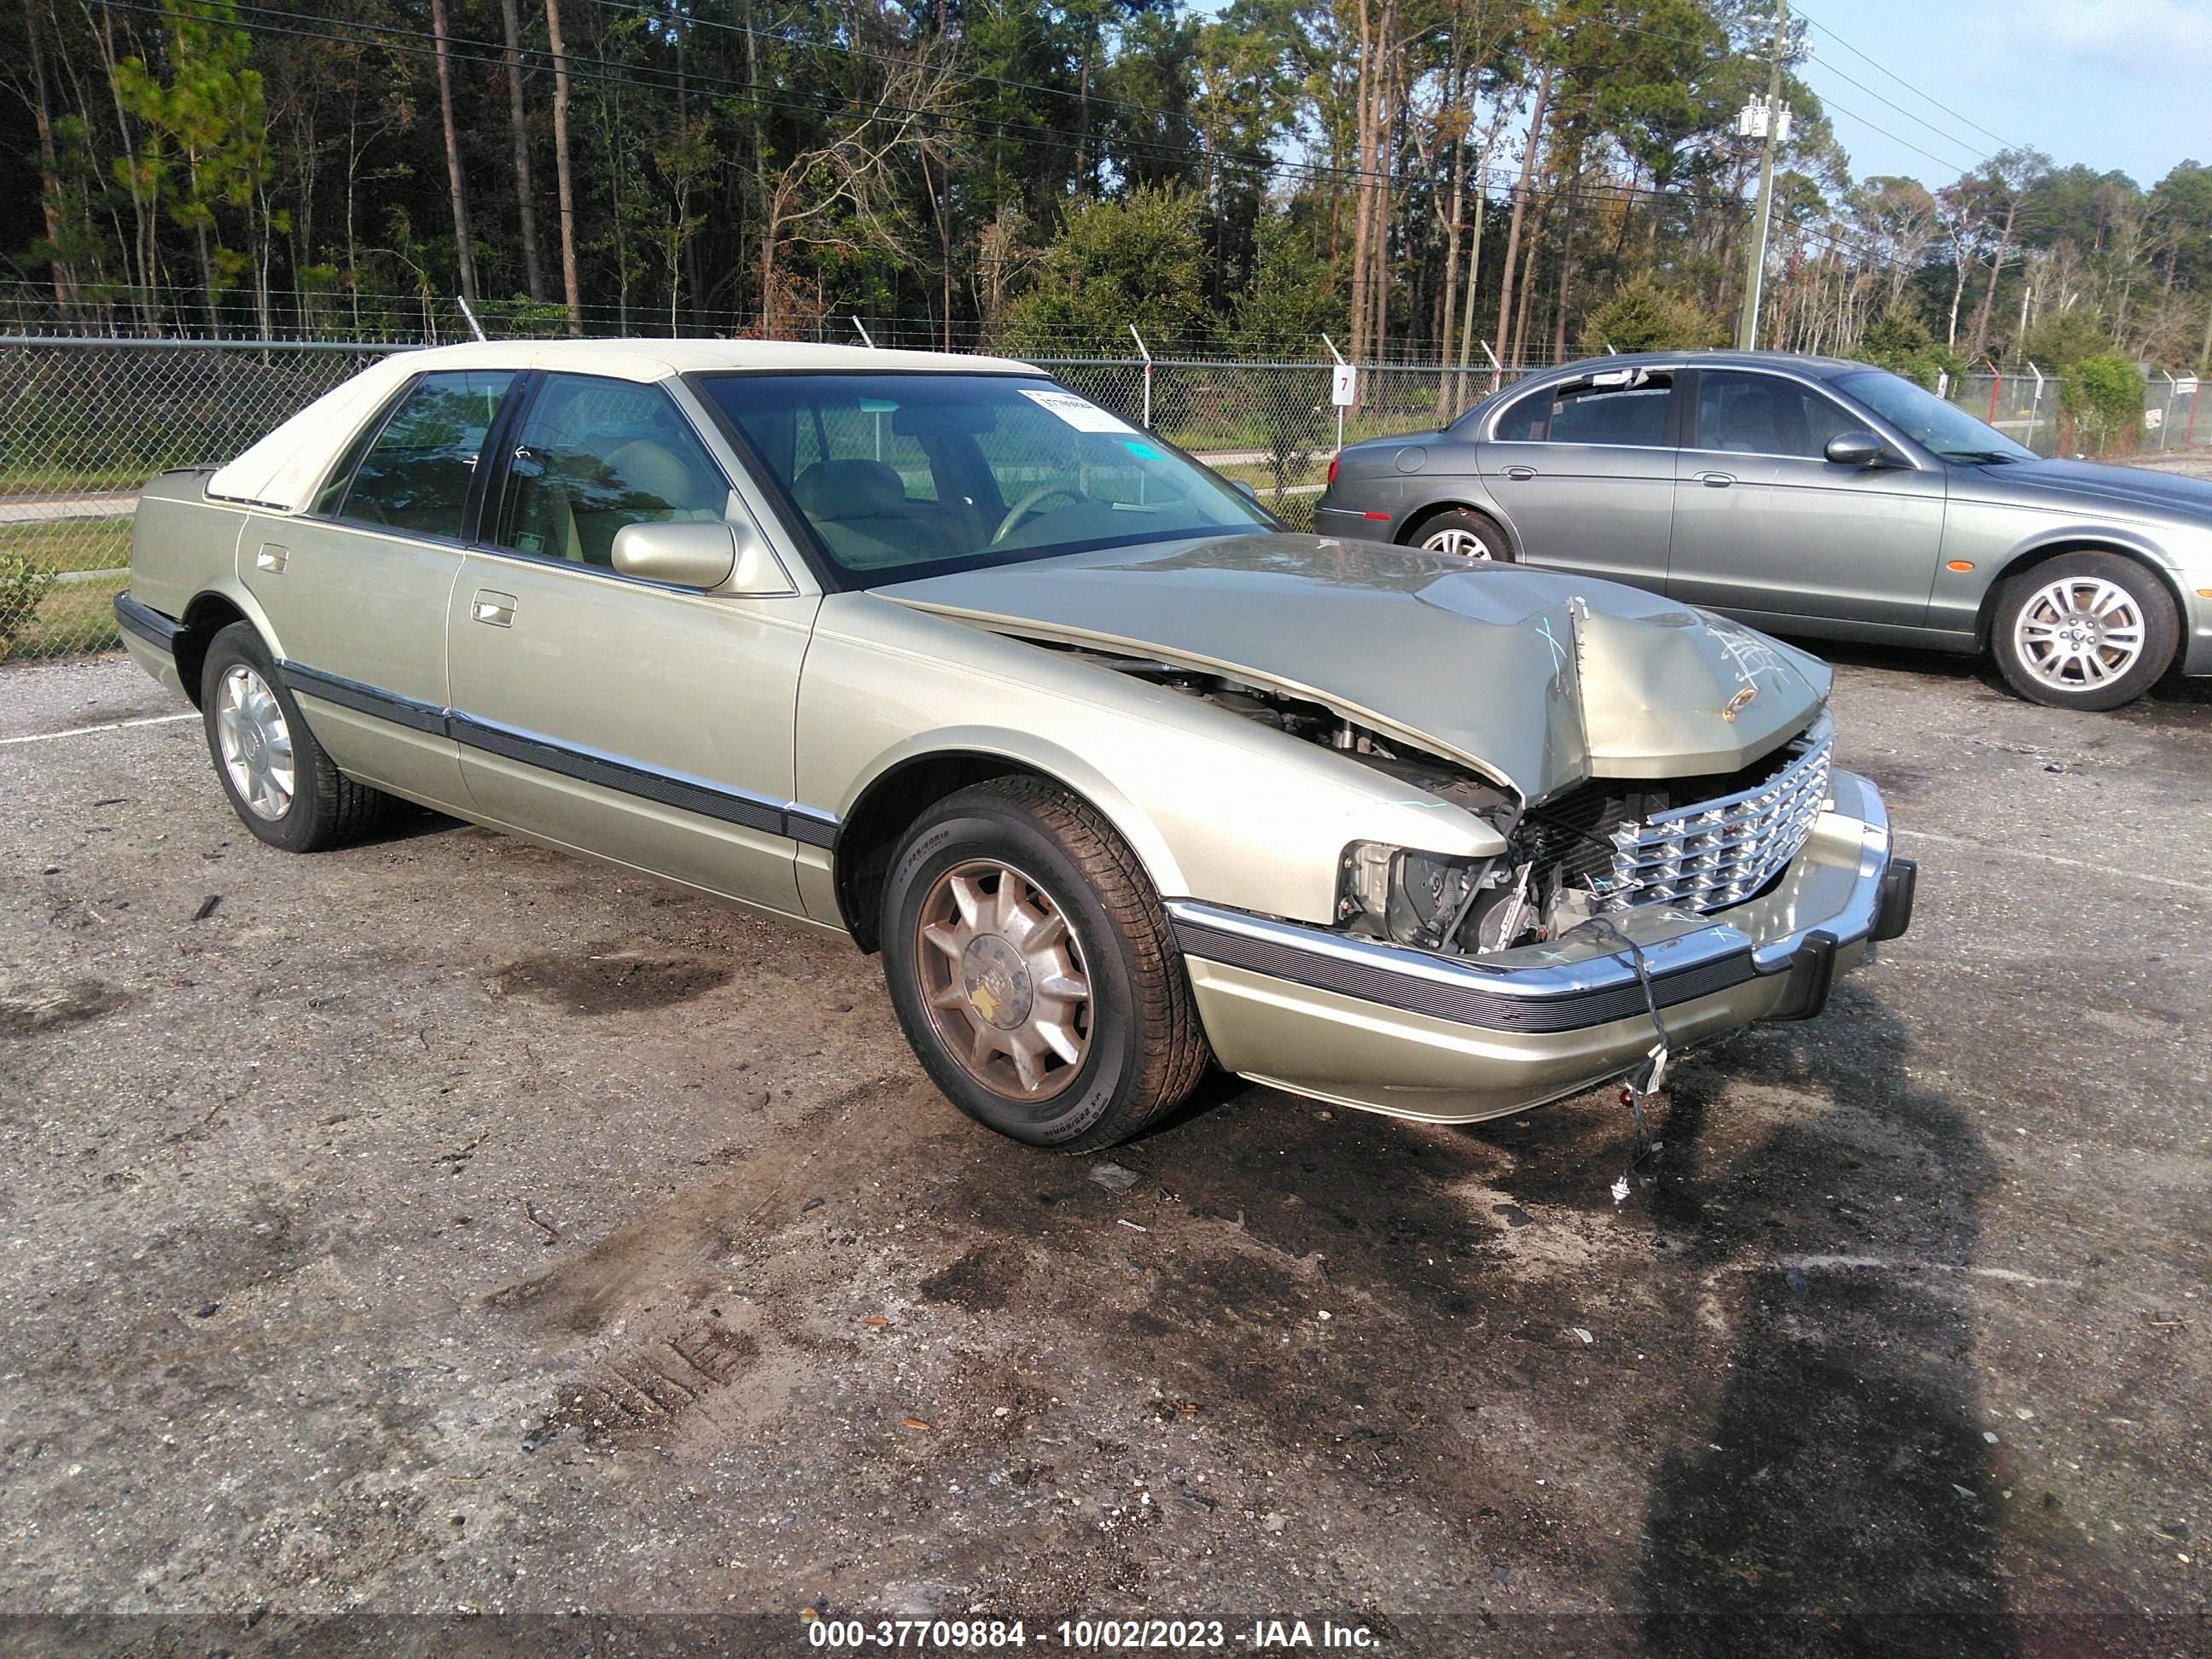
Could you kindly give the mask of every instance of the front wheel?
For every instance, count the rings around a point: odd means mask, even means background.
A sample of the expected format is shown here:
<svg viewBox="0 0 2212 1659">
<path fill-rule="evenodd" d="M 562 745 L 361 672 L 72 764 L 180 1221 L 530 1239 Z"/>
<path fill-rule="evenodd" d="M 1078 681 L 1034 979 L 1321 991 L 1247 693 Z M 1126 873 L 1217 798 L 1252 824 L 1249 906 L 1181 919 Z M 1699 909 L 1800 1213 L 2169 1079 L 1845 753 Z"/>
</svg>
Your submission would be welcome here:
<svg viewBox="0 0 2212 1659">
<path fill-rule="evenodd" d="M 2007 682 L 2022 696 L 2047 705 L 2097 711 L 2118 708 L 2148 691 L 2171 665 L 2178 642 L 2179 621 L 2171 596 L 2156 576 L 2129 560 L 2112 554 L 2089 552 L 2060 556 L 2012 578 L 2003 588 L 1992 628 L 1992 648 Z"/>
<path fill-rule="evenodd" d="M 965 789 L 937 804 L 912 827 L 894 858 L 885 886 L 882 935 L 888 988 L 904 1031 L 933 1081 L 964 1112 L 991 1128 L 1030 1145 L 1079 1152 L 1121 1142 L 1189 1095 L 1209 1057 L 1181 957 L 1149 878 L 1115 832 L 1084 803 L 1040 780 L 1014 776 Z"/>
<path fill-rule="evenodd" d="M 1510 562 L 1513 556 L 1510 545 L 1498 526 L 1479 514 L 1462 510 L 1449 510 L 1422 523 L 1413 541 L 1424 550 L 1479 562 Z"/>
</svg>

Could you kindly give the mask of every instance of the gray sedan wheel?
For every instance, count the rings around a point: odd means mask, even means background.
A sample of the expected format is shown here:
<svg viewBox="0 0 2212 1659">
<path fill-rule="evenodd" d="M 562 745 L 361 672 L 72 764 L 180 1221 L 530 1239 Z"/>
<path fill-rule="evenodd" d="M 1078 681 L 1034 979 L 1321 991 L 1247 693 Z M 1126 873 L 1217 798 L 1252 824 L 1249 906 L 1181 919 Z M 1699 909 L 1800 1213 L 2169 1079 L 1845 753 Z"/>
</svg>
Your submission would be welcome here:
<svg viewBox="0 0 2212 1659">
<path fill-rule="evenodd" d="M 1498 527 L 1488 520 L 1473 513 L 1456 509 L 1445 512 L 1420 523 L 1411 540 L 1424 550 L 1479 562 L 1510 562 L 1513 556 L 1510 547 Z"/>
<path fill-rule="evenodd" d="M 2156 577 L 2129 560 L 2110 554 L 2081 552 L 2045 562 L 2010 580 L 2003 591 L 1992 631 L 1992 647 L 2008 684 L 2032 701 L 2094 711 L 2116 708 L 2141 696 L 2164 674 L 2173 659 L 2179 624 L 2172 598 Z"/>
</svg>

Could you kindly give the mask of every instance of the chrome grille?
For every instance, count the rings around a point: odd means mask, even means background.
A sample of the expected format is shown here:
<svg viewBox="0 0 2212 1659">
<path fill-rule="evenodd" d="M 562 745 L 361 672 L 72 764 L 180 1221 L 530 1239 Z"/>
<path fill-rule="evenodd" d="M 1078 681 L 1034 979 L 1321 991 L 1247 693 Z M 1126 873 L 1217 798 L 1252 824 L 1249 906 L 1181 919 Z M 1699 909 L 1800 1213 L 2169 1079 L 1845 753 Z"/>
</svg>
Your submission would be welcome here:
<svg viewBox="0 0 2212 1659">
<path fill-rule="evenodd" d="M 1832 719 L 1825 711 L 1811 727 L 1781 751 L 1779 768 L 1763 784 L 1715 799 L 1676 807 L 1622 824 L 1611 834 L 1613 853 L 1610 878 L 1594 883 L 1609 909 L 1668 902 L 1706 913 L 1731 906 L 1755 895 L 1798 854 L 1827 800 L 1832 732 Z"/>
</svg>

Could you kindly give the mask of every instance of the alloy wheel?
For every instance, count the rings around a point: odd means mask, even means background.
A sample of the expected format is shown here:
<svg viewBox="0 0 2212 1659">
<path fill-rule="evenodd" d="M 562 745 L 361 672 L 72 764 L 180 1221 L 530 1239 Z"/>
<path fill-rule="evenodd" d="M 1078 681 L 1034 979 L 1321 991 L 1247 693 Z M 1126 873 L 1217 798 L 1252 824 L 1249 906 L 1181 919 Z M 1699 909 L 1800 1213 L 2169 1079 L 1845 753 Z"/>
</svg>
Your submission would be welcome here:
<svg viewBox="0 0 2212 1659">
<path fill-rule="evenodd" d="M 1024 1103 L 1048 1099 L 1063 1091 L 1080 1072 L 1092 1037 L 1092 1007 L 1090 979 L 1063 906 L 1034 878 L 1004 861 L 982 859 L 957 865 L 938 878 L 919 908 L 915 957 L 924 1002 L 943 1046 L 975 1079 L 999 1095 Z"/>
<path fill-rule="evenodd" d="M 2045 585 L 2024 605 L 2014 625 L 2014 643 L 2021 665 L 2039 682 L 2063 692 L 2103 688 L 2130 672 L 2142 654 L 2146 636 L 2144 616 L 2135 597 L 2113 582 L 2094 575 L 2069 575 Z"/>
<path fill-rule="evenodd" d="M 1424 539 L 1421 544 L 1423 549 L 1471 560 L 1489 561 L 1494 557 L 1488 544 L 1473 532 L 1461 528 L 1454 527 L 1437 531 Z"/>
<path fill-rule="evenodd" d="M 283 817 L 292 805 L 295 787 L 293 742 L 283 709 L 269 684 L 249 665 L 235 663 L 222 676 L 217 690 L 216 727 L 222 765 L 237 797 L 255 817 L 271 822 Z"/>
</svg>

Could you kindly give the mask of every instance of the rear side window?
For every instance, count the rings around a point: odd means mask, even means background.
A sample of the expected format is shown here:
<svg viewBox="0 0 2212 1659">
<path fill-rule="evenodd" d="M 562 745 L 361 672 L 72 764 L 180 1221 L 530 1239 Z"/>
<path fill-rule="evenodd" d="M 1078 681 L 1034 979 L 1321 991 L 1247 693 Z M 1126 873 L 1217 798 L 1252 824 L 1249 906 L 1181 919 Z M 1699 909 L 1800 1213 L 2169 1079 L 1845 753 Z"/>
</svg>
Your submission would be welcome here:
<svg viewBox="0 0 2212 1659">
<path fill-rule="evenodd" d="M 1562 393 L 1551 412 L 1547 436 L 1551 442 L 1614 446 L 1658 447 L 1666 444 L 1666 416 L 1670 389 L 1665 382 L 1632 387 L 1587 388 Z"/>
<path fill-rule="evenodd" d="M 428 374 L 419 379 L 376 434 L 343 487 L 342 498 L 335 483 L 319 497 L 316 506 L 349 521 L 382 526 L 410 533 L 459 540 L 471 486 L 486 434 L 513 380 L 513 374 L 503 371 L 457 371 Z"/>
<path fill-rule="evenodd" d="M 1553 399 L 1550 392 L 1540 392 L 1522 398 L 1502 413 L 1494 429 L 1495 441 L 1515 442 L 1540 441 L 1542 438 Z"/>
<path fill-rule="evenodd" d="M 495 521 L 487 541 L 521 552 L 590 565 L 611 566 L 614 537 L 629 524 L 720 520 L 727 511 L 728 485 L 701 441 L 665 391 L 653 385 L 557 373 L 548 376 L 526 412 Z"/>
</svg>

